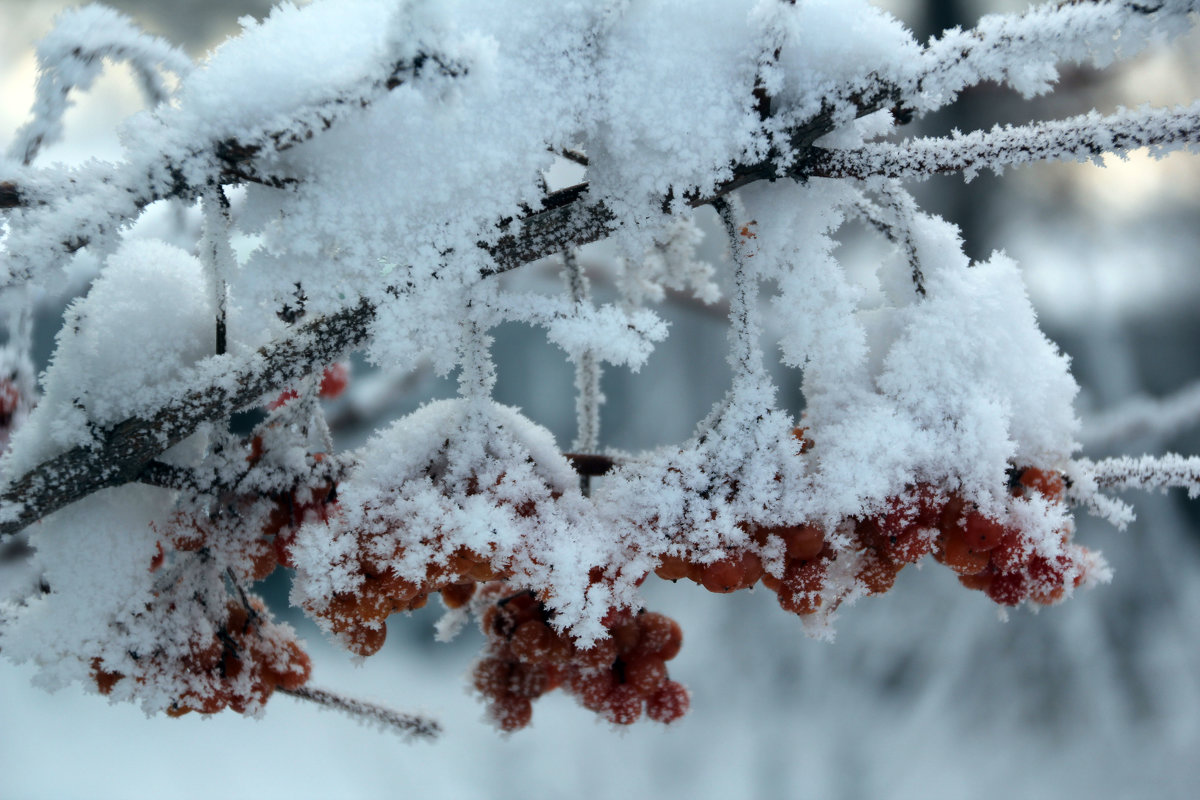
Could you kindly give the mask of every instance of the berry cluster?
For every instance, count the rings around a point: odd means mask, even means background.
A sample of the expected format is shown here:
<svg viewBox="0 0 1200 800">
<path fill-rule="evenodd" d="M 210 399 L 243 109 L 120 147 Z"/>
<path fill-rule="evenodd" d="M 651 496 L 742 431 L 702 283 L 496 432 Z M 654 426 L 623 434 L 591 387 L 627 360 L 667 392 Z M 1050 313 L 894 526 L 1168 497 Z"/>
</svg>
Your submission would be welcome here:
<svg viewBox="0 0 1200 800">
<path fill-rule="evenodd" d="M 234 571 L 239 579 L 258 581 L 270 575 L 279 564 L 293 569 L 292 549 L 299 527 L 306 521 L 327 520 L 336 508 L 336 485 L 331 481 L 322 481 L 312 486 L 299 486 L 289 491 L 256 496 L 250 495 L 240 496 L 212 512 L 189 510 L 176 512 L 162 532 L 165 541 L 175 552 L 215 554 Z M 164 564 L 165 555 L 160 542 L 160 552 L 152 559 L 151 572 Z M 324 458 L 322 453 L 312 456 L 317 464 Z M 257 458 L 262 452 L 253 450 L 251 456 Z"/>
<path fill-rule="evenodd" d="M 959 573 L 959 580 L 966 587 L 984 592 L 997 604 L 1013 606 L 1027 600 L 1046 605 L 1060 601 L 1069 587 L 1077 587 L 1085 579 L 1089 555 L 1086 549 L 1070 542 L 1068 531 L 1062 531 L 1059 552 L 1052 555 L 1042 554 L 1022 531 L 1002 526 L 975 513 L 960 510 L 951 502 L 944 513 L 954 521 L 944 527 L 936 558 Z M 1013 493 L 1017 496 L 1039 495 L 1050 503 L 1063 502 L 1064 482 L 1059 474 L 1034 468 L 1026 468 L 1015 475 Z"/>
<path fill-rule="evenodd" d="M 295 567 L 292 551 L 300 526 L 306 522 L 315 521 L 326 522 L 337 510 L 337 487 L 333 481 L 322 481 L 314 486 L 300 486 L 290 491 L 271 495 L 268 499 L 272 504 L 261 530 L 264 537 L 271 537 L 274 555 L 279 565 L 289 568 Z M 313 457 L 316 464 L 323 460 L 323 454 L 317 452 Z"/>
<path fill-rule="evenodd" d="M 357 581 L 354 590 L 334 593 L 324 605 L 307 607 L 316 617 L 326 620 L 334 634 L 354 653 L 364 656 L 372 655 L 383 646 L 387 634 L 386 619 L 392 613 L 415 610 L 424 607 L 431 593 L 440 592 L 446 606 L 452 609 L 465 605 L 474 596 L 476 584 L 508 579 L 515 574 L 509 558 L 500 556 L 489 546 L 485 552 L 466 546 L 453 547 L 453 530 L 442 530 L 435 535 L 413 536 L 406 529 L 402 535 L 381 536 L 377 526 L 366 525 L 352 534 L 358 539 L 353 572 Z M 467 497 L 490 494 L 496 507 L 510 507 L 516 518 L 533 519 L 538 513 L 537 501 L 531 498 L 517 503 L 496 494 L 506 475 L 501 472 L 494 482 L 483 485 L 473 476 L 465 480 L 463 491 Z M 425 560 L 424 573 L 416 579 L 402 577 L 396 566 L 403 563 L 410 547 L 450 554 L 443 560 Z M 442 500 L 447 503 L 459 502 L 448 493 Z M 551 491 L 550 500 L 558 499 L 560 493 Z"/>
<path fill-rule="evenodd" d="M 450 608 L 458 608 L 468 603 L 475 593 L 476 583 L 510 577 L 511 571 L 494 567 L 489 558 L 463 546 L 453 552 L 445 564 L 432 563 L 427 565 L 423 581 L 418 583 L 400 577 L 392 566 L 381 567 L 361 549 L 357 560 L 358 584 L 355 592 L 336 592 L 324 607 L 312 610 L 315 615 L 328 621 L 331 629 L 352 652 L 362 656 L 372 655 L 383 646 L 387 633 L 386 618 L 392 613 L 415 610 L 424 606 L 432 592 L 441 592 L 444 603 Z M 403 547 L 397 547 L 386 562 L 398 563 L 404 554 Z"/>
<path fill-rule="evenodd" d="M 997 604 L 1013 606 L 1027 600 L 1042 604 L 1053 604 L 1085 579 L 1088 550 L 1070 542 L 1064 530 L 1056 554 L 1042 554 L 1030 534 L 991 518 L 957 494 L 940 494 L 934 487 L 922 484 L 909 488 L 903 496 L 892 499 L 881 515 L 849 520 L 837 529 L 846 543 L 836 549 L 826 539 L 825 531 L 813 524 L 750 529 L 748 547 L 727 551 L 721 559 L 704 563 L 699 555 L 663 555 L 655 571 L 660 578 L 671 580 L 687 578 L 713 592 L 731 592 L 761 583 L 776 594 L 780 606 L 793 614 L 808 615 L 837 605 L 852 587 L 831 585 L 828 574 L 838 558 L 853 558 L 853 581 L 869 595 L 888 592 L 901 569 L 932 553 L 936 560 L 954 570 L 966 587 L 983 591 Z M 1015 473 L 1013 497 L 1039 496 L 1049 503 L 1063 502 L 1063 478 L 1057 473 L 1028 467 Z M 767 571 L 766 559 L 782 553 L 782 569 L 777 575 Z"/>
<path fill-rule="evenodd" d="M 678 655 L 683 636 L 676 621 L 658 613 L 611 609 L 604 621 L 611 635 L 584 650 L 551 626 L 548 611 L 530 591 L 495 599 L 481 615 L 481 627 L 489 642 L 484 658 L 477 663 L 473 675 L 474 686 L 486 699 L 490 717 L 502 731 L 515 731 L 528 725 L 532 717 L 532 700 L 562 686 L 583 706 L 615 724 L 634 724 L 643 714 L 661 723 L 671 723 L 686 714 L 690 695 L 682 685 L 669 679 L 666 662 Z M 487 596 L 503 594 L 503 583 L 485 588 Z"/>
<path fill-rule="evenodd" d="M 247 596 L 245 603 L 232 599 L 227 602 L 223 619 L 208 633 L 191 637 L 182 655 L 167 649 L 133 656 L 137 671 L 130 678 L 140 684 L 169 680 L 175 685 L 187 686 L 173 700 L 166 712 L 171 716 L 181 716 L 193 711 L 211 715 L 228 707 L 240 714 L 261 707 L 276 688 L 296 689 L 308 680 L 311 670 L 310 660 L 286 627 L 270 623 L 260 598 Z M 127 677 L 124 673 L 105 669 L 102 658 L 94 658 L 91 663 L 92 678 L 101 694 L 108 695 Z"/>
</svg>

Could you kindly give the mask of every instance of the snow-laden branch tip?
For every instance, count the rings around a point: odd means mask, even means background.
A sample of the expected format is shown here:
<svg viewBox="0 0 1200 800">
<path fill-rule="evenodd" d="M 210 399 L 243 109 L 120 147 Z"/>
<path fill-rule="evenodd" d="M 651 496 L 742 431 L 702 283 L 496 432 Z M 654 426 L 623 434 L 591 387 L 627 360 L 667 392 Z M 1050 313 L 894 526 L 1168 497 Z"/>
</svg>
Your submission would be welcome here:
<svg viewBox="0 0 1200 800">
<path fill-rule="evenodd" d="M 190 72 L 193 64 L 185 54 L 165 40 L 145 34 L 126 16 L 103 6 L 92 5 L 63 12 L 57 19 L 55 28 L 39 44 L 37 50 L 39 73 L 31 120 L 19 129 L 9 149 L 9 157 L 27 165 L 31 163 L 40 149 L 58 140 L 62 133 L 62 117 L 70 105 L 69 94 L 72 89 L 88 90 L 101 71 L 103 59 L 128 62 L 148 106 L 153 107 L 166 101 L 171 95 L 160 71 L 173 72 L 180 80 Z"/>
<path fill-rule="evenodd" d="M 295 689 L 277 688 L 280 692 L 317 705 L 344 713 L 362 724 L 371 725 L 399 735 L 408 740 L 420 739 L 433 740 L 438 738 L 442 732 L 441 724 L 434 718 L 397 711 L 383 706 L 313 687 L 303 686 Z"/>
<path fill-rule="evenodd" d="M 1090 64 L 1101 68 L 1120 58 L 1131 58 L 1160 37 L 1178 35 L 1189 28 L 1189 14 L 1200 9 L 1198 0 L 1069 0 L 1038 5 L 1020 14 L 996 14 L 984 16 L 972 30 L 952 29 L 930 43 L 923 53 L 915 91 L 904 98 L 920 114 L 950 104 L 962 90 L 988 80 L 1007 85 L 1028 97 L 1048 92 L 1058 77 L 1056 63 Z"/>
<path fill-rule="evenodd" d="M 1138 108 L 1103 116 L 1095 112 L 1066 119 L 1006 127 L 942 137 L 911 138 L 897 143 L 875 143 L 852 149 L 816 151 L 810 162 L 795 169 L 796 176 L 839 178 L 852 177 L 921 178 L 941 173 L 963 172 L 969 180 L 984 168 L 1000 173 L 1005 167 L 1049 161 L 1098 161 L 1108 154 L 1121 156 L 1140 148 L 1147 148 L 1157 157 L 1181 148 L 1195 149 L 1200 143 L 1200 102 L 1188 106 L 1169 109 Z"/>
<path fill-rule="evenodd" d="M 1160 399 L 1137 397 L 1113 409 L 1096 415 L 1085 423 L 1081 436 L 1081 443 L 1086 447 L 1095 449 L 1109 447 L 1139 436 L 1153 436 L 1165 439 L 1200 424 L 1200 382 L 1195 382 L 1167 397 Z"/>
</svg>

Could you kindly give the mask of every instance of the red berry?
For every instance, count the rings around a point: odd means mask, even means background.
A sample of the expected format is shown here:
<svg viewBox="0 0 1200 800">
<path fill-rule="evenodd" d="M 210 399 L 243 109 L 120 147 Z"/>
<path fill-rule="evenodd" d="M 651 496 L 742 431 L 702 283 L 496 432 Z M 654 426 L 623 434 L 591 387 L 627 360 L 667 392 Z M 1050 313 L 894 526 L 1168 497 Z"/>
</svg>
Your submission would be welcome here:
<svg viewBox="0 0 1200 800">
<path fill-rule="evenodd" d="M 1014 530 L 1007 530 L 1001 543 L 990 551 L 990 560 L 997 570 L 1004 573 L 1016 572 L 1024 568 L 1032 556 L 1032 546 L 1020 533 Z"/>
<path fill-rule="evenodd" d="M 1064 482 L 1062 476 L 1057 472 L 1038 469 L 1033 467 L 1029 467 L 1022 471 L 1020 480 L 1021 484 L 1027 488 L 1039 493 L 1052 502 L 1057 502 L 1061 500 L 1064 492 Z"/>
<path fill-rule="evenodd" d="M 556 636 L 547 625 L 539 620 L 528 620 L 519 625 L 511 638 L 510 645 L 514 657 L 521 661 L 532 664 L 547 662 L 552 640 Z"/>
<path fill-rule="evenodd" d="M 974 510 L 967 513 L 965 518 L 964 537 L 973 551 L 986 551 L 996 547 L 1003 541 L 1006 531 L 1003 525 L 996 521 L 988 518 L 979 512 Z"/>
<path fill-rule="evenodd" d="M 868 550 L 865 555 L 863 563 L 857 574 L 857 579 L 867 589 L 868 593 L 873 595 L 885 593 L 891 589 L 902 566 L 891 561 L 886 555 L 873 550 Z"/>
<path fill-rule="evenodd" d="M 500 729 L 506 732 L 512 732 L 526 727 L 532 719 L 532 704 L 530 698 L 513 695 L 504 695 L 492 701 L 489 707 L 490 716 Z"/>
<path fill-rule="evenodd" d="M 687 713 L 690 703 L 689 693 L 683 685 L 674 681 L 666 681 L 652 696 L 647 699 L 646 706 L 646 713 L 652 720 L 666 724 L 676 721 Z"/>
<path fill-rule="evenodd" d="M 925 529 L 914 527 L 908 527 L 898 534 L 888 535 L 882 551 L 894 562 L 901 565 L 915 563 L 931 551 L 932 547 L 932 541 L 931 534 Z"/>
<path fill-rule="evenodd" d="M 486 697 L 493 698 L 499 697 L 507 691 L 511 666 L 508 662 L 497 658 L 486 658 L 477 663 L 473 671 L 473 683 L 475 688 Z"/>
<path fill-rule="evenodd" d="M 569 675 L 569 685 L 571 690 L 578 698 L 581 704 L 589 710 L 599 712 L 607 707 L 610 696 L 617 687 L 616 680 L 610 668 L 602 670 L 579 670 Z"/>
<path fill-rule="evenodd" d="M 816 558 L 823 548 L 825 539 L 823 530 L 815 526 L 805 525 L 801 526 L 790 526 L 773 529 L 771 532 L 781 537 L 784 544 L 787 558 L 794 560 L 810 560 Z"/>
<path fill-rule="evenodd" d="M 998 604 L 1010 606 L 1017 606 L 1027 595 L 1027 580 L 1023 573 L 1017 572 L 1015 573 L 1003 573 L 996 575 L 986 590 L 989 597 Z"/>
<path fill-rule="evenodd" d="M 20 399 L 20 393 L 16 386 L 9 380 L 4 379 L 0 381 L 0 418 L 6 422 L 13 415 L 18 407 Z"/>
<path fill-rule="evenodd" d="M 386 623 L 380 621 L 377 628 L 364 625 L 350 627 L 344 634 L 344 638 L 350 651 L 361 656 L 369 656 L 379 651 L 385 642 L 387 631 Z"/>
<path fill-rule="evenodd" d="M 826 569 L 826 563 L 822 558 L 806 562 L 790 562 L 785 570 L 784 578 L 777 592 L 777 598 L 780 605 L 784 610 L 801 615 L 813 614 L 822 604 L 821 592 L 824 588 Z"/>
<path fill-rule="evenodd" d="M 747 563 L 743 556 L 753 556 L 753 554 L 747 553 L 743 555 L 731 555 L 721 560 L 705 565 L 702 572 L 701 583 L 708 591 L 716 593 L 727 593 L 746 587 L 748 578 Z"/>
<path fill-rule="evenodd" d="M 509 691 L 514 695 L 535 699 L 548 691 L 550 681 L 546 671 L 539 665 L 519 663 L 512 666 L 509 678 Z"/>
<path fill-rule="evenodd" d="M 464 583 L 450 584 L 443 586 L 440 590 L 444 605 L 449 609 L 456 609 L 460 608 L 468 603 L 474 595 L 476 590 L 476 584 L 472 582 Z"/>
<path fill-rule="evenodd" d="M 675 581 L 680 579 L 689 577 L 691 569 L 691 564 L 686 560 L 678 556 L 666 555 L 662 555 L 659 565 L 655 568 L 655 573 L 660 579 Z"/>
<path fill-rule="evenodd" d="M 273 411 L 285 405 L 292 400 L 297 399 L 299 395 L 294 389 L 288 388 L 283 391 L 275 400 L 268 404 L 267 409 Z"/>
<path fill-rule="evenodd" d="M 322 398 L 329 399 L 335 398 L 343 392 L 348 384 L 349 374 L 348 365 L 344 362 L 337 362 L 327 367 L 324 371 L 320 385 L 319 394 Z"/>
<path fill-rule="evenodd" d="M 664 615 L 652 611 L 639 616 L 637 620 L 641 635 L 635 652 L 641 655 L 654 655 L 665 661 L 673 659 L 680 651 L 682 643 L 682 632 L 678 622 Z"/>
<path fill-rule="evenodd" d="M 609 696 L 604 710 L 606 718 L 611 722 L 621 725 L 627 725 L 636 722 L 642 714 L 644 703 L 643 697 L 632 687 L 628 685 L 619 685 L 614 688 Z"/>
<path fill-rule="evenodd" d="M 983 570 L 989 563 L 989 553 L 972 549 L 966 538 L 962 529 L 957 529 L 945 534 L 940 538 L 940 561 L 961 575 L 975 574 Z"/>
<path fill-rule="evenodd" d="M 618 657 L 617 645 L 613 638 L 596 641 L 591 648 L 577 651 L 574 661 L 583 669 L 592 671 L 601 670 L 609 670 Z"/>
<path fill-rule="evenodd" d="M 647 696 L 653 693 L 667 680 L 668 674 L 664 660 L 655 656 L 648 656 L 640 657 L 632 656 L 624 662 L 625 684 L 632 687 L 639 695 Z"/>
<path fill-rule="evenodd" d="M 1070 559 L 1062 554 L 1052 561 L 1036 554 L 1029 562 L 1028 569 L 1031 584 L 1030 589 L 1030 596 L 1034 601 L 1044 605 L 1050 605 L 1061 599 L 1065 593 L 1065 575 L 1071 564 Z"/>
<path fill-rule="evenodd" d="M 963 586 L 969 589 L 979 591 L 987 591 L 991 584 L 994 578 L 994 574 L 987 569 L 979 573 L 971 575 L 960 575 L 958 579 Z"/>
</svg>

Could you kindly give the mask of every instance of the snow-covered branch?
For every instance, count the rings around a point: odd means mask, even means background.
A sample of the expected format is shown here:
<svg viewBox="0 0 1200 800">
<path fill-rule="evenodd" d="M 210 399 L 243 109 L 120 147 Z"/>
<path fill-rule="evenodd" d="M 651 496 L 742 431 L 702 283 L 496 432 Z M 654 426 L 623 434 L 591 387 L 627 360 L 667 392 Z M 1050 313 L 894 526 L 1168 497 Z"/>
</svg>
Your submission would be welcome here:
<svg viewBox="0 0 1200 800">
<path fill-rule="evenodd" d="M 62 118 L 70 104 L 68 96 L 72 89 L 87 90 L 100 72 L 102 59 L 128 63 L 149 106 L 154 107 L 168 100 L 169 91 L 158 70 L 164 69 L 184 78 L 191 69 L 191 63 L 185 54 L 164 40 L 146 35 L 129 18 L 103 6 L 94 5 L 69 11 L 59 16 L 55 29 L 38 45 L 39 76 L 32 113 L 33 119 L 19 130 L 9 150 L 9 156 L 26 165 L 31 163 L 40 149 L 55 142 L 62 135 Z"/>
<path fill-rule="evenodd" d="M 1200 497 L 1200 457 L 1168 454 L 1162 456 L 1118 457 L 1093 462 L 1083 459 L 1078 462 L 1078 471 L 1094 478 L 1097 488 L 1116 490 L 1137 489 L 1147 491 L 1180 488 L 1186 489 L 1190 498 Z"/>
<path fill-rule="evenodd" d="M 1157 38 L 1176 35 L 1189 28 L 1189 14 L 1200 9 L 1197 0 L 1066 0 L 1038 5 L 1021 14 L 1000 14 L 984 16 L 975 28 L 965 31 L 953 29 L 930 43 L 921 56 L 922 64 L 911 95 L 906 92 L 906 100 L 920 112 L 937 109 L 953 101 L 963 89 L 987 81 L 1007 84 L 1027 97 L 1048 92 L 1058 77 L 1056 63 L 1089 63 L 1097 67 L 1105 67 L 1118 58 L 1131 58 Z"/>
<path fill-rule="evenodd" d="M 854 177 L 919 178 L 941 173 L 963 172 L 969 179 L 984 168 L 1000 172 L 1006 167 L 1049 161 L 1102 161 L 1103 155 L 1121 155 L 1145 146 L 1156 156 L 1181 148 L 1195 148 L 1200 142 L 1200 102 L 1173 109 L 1140 108 L 1103 116 L 1095 112 L 1062 120 L 955 134 L 951 136 L 908 139 L 898 143 L 873 143 L 855 149 L 818 151 L 809 164 L 796 170 L 798 177 L 808 176 L 837 178 Z"/>
<path fill-rule="evenodd" d="M 144 470 L 166 450 L 190 436 L 205 422 L 221 419 L 260 400 L 264 395 L 305 377 L 342 356 L 364 340 L 375 311 L 364 302 L 351 309 L 306 323 L 294 336 L 266 347 L 249 357 L 218 356 L 197 366 L 191 390 L 146 417 L 133 417 L 95 434 L 95 445 L 75 447 L 10 480 L 0 495 L 0 538 L 11 535 L 32 522 L 104 488 L 138 481 Z"/>
</svg>

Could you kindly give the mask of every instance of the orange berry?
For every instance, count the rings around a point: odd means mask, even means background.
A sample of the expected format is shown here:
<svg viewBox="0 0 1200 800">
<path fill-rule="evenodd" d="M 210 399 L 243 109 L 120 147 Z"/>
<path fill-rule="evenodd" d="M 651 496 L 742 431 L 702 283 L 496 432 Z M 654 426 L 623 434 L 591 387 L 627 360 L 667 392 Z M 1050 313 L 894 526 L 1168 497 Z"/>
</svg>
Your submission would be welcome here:
<svg viewBox="0 0 1200 800">
<path fill-rule="evenodd" d="M 815 526 L 807 525 L 789 526 L 773 529 L 771 532 L 779 536 L 783 541 L 787 558 L 794 560 L 811 560 L 819 555 L 824 546 L 825 538 L 823 530 Z"/>
<path fill-rule="evenodd" d="M 690 565 L 688 561 L 678 556 L 667 555 L 663 555 L 660 559 L 659 565 L 655 569 L 655 573 L 660 579 L 675 581 L 680 579 L 689 577 L 690 569 Z"/>
<path fill-rule="evenodd" d="M 866 588 L 869 594 L 874 595 L 885 593 L 891 589 L 902 566 L 893 562 L 883 553 L 869 549 L 865 554 L 863 563 L 856 576 L 857 580 Z"/>
<path fill-rule="evenodd" d="M 463 607 L 471 600 L 475 593 L 476 589 L 476 584 L 472 582 L 451 584 L 443 586 L 440 590 L 443 602 L 448 609 L 457 609 Z"/>
<path fill-rule="evenodd" d="M 964 537 L 974 551 L 985 551 L 990 550 L 1001 544 L 1005 536 L 1006 530 L 1002 524 L 985 516 L 976 510 L 972 510 L 965 515 Z"/>
<path fill-rule="evenodd" d="M 989 556 L 987 552 L 973 550 L 968 543 L 961 528 L 953 532 L 944 534 L 939 541 L 942 562 L 961 575 L 975 574 L 986 568 L 989 562 Z"/>
</svg>

